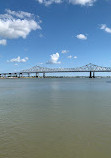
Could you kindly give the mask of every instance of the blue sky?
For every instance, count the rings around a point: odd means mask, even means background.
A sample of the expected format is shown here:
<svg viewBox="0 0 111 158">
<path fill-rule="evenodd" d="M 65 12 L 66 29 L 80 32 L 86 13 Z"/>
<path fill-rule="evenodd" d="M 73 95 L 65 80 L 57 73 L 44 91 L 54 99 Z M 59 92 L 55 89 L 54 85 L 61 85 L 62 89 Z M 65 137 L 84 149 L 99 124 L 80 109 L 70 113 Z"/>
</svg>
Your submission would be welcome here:
<svg viewBox="0 0 111 158">
<path fill-rule="evenodd" d="M 111 0 L 21 0 L 17 1 L 13 0 L 1 0 L 0 3 L 0 72 L 10 72 L 28 68 L 35 65 L 43 66 L 48 67 L 76 67 L 92 63 L 104 66 L 111 66 L 111 4 Z"/>
</svg>

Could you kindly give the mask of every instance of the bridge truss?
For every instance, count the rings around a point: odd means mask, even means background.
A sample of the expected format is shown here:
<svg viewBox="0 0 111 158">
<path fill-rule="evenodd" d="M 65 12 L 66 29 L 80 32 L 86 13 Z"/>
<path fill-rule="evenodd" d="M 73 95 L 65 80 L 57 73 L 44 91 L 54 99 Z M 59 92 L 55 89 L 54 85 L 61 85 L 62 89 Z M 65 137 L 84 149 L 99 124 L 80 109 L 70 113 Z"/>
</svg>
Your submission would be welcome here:
<svg viewBox="0 0 111 158">
<path fill-rule="evenodd" d="M 56 73 L 71 72 L 90 72 L 90 73 L 89 77 L 92 78 L 96 77 L 95 76 L 95 72 L 111 72 L 111 67 L 106 67 L 100 66 L 90 63 L 86 65 L 81 67 L 71 68 L 49 68 L 45 67 L 35 66 L 31 68 L 23 70 L 19 72 L 13 73 L 2 73 L 1 72 L 0 77 L 3 76 L 14 76 L 19 77 L 24 75 L 22 74 L 28 74 L 28 76 L 29 78 L 31 73 L 36 73 L 36 77 L 40 76 L 39 75 L 39 73 L 43 73 L 43 77 L 45 78 L 45 74 L 48 73 Z"/>
<path fill-rule="evenodd" d="M 36 72 L 41 73 L 45 73 L 43 72 L 47 73 L 60 72 L 91 72 L 89 71 L 94 72 L 111 72 L 111 67 L 104 67 L 92 64 L 93 63 L 90 63 L 86 65 L 81 67 L 71 68 L 49 68 L 37 66 L 35 66 L 31 68 L 24 70 L 20 71 L 23 73 L 34 73 Z"/>
</svg>

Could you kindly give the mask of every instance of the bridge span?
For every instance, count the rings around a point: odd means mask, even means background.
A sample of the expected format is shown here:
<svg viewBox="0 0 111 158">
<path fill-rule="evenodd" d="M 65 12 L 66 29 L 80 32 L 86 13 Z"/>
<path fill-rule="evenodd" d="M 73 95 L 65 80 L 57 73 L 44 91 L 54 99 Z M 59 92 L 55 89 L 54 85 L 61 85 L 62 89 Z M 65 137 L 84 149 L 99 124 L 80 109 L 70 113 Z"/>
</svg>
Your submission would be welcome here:
<svg viewBox="0 0 111 158">
<path fill-rule="evenodd" d="M 21 72 L 7 73 L 2 73 L 1 72 L 0 77 L 8 78 L 6 77 L 17 77 L 19 78 L 27 75 L 27 77 L 31 77 L 30 76 L 32 73 L 36 75 L 34 76 L 38 78 L 40 73 L 44 74 L 43 75 L 43 79 L 44 78 L 46 77 L 46 73 L 61 73 L 76 72 L 89 72 L 89 78 L 95 78 L 95 73 L 98 72 L 111 72 L 111 67 L 104 67 L 92 64 L 93 63 L 90 63 L 86 65 L 81 67 L 71 68 L 51 68 L 36 66 L 33 67 L 25 70 L 19 71 Z"/>
</svg>

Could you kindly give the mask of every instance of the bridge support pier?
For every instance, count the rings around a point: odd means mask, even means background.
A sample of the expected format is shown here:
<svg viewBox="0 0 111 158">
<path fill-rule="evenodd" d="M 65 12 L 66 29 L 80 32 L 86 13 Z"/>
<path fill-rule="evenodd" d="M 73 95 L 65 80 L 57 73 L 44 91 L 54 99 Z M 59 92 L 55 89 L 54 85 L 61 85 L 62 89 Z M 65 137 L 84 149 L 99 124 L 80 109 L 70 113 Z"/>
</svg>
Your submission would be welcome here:
<svg viewBox="0 0 111 158">
<path fill-rule="evenodd" d="M 36 78 L 39 78 L 39 73 L 36 73 Z"/>
<path fill-rule="evenodd" d="M 12 77 L 12 75 L 13 74 L 9 73 L 9 77 Z"/>
<path fill-rule="evenodd" d="M 90 70 L 90 74 L 89 78 L 92 78 L 92 72 Z"/>
<path fill-rule="evenodd" d="M 19 73 L 19 78 L 22 77 L 22 73 Z"/>
<path fill-rule="evenodd" d="M 93 78 L 95 78 L 95 72 L 93 72 Z"/>
<path fill-rule="evenodd" d="M 43 74 L 43 78 L 45 78 L 46 77 L 44 72 Z"/>
<path fill-rule="evenodd" d="M 4 74 L 5 79 L 6 78 L 6 74 Z"/>
<path fill-rule="evenodd" d="M 90 70 L 90 74 L 89 78 L 95 78 L 95 72 L 92 72 Z M 91 74 L 93 73 L 93 75 Z"/>
<path fill-rule="evenodd" d="M 28 73 L 28 77 L 30 77 L 30 73 Z"/>
<path fill-rule="evenodd" d="M 17 77 L 17 73 L 15 73 L 15 77 Z"/>
</svg>

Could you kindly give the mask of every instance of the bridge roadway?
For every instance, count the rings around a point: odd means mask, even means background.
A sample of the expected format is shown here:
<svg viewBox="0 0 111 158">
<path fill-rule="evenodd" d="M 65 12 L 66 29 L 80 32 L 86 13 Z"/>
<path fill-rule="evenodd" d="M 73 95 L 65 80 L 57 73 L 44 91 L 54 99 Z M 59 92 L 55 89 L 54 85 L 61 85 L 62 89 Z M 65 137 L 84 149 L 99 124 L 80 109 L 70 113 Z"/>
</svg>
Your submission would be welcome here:
<svg viewBox="0 0 111 158">
<path fill-rule="evenodd" d="M 111 67 L 104 67 L 96 65 L 90 63 L 86 65 L 81 67 L 73 68 L 48 68 L 37 66 L 35 66 L 29 69 L 23 70 L 19 72 L 11 73 L 2 73 L 1 72 L 0 77 L 6 78 L 11 77 L 17 77 L 19 78 L 24 76 L 24 75 L 28 77 L 30 77 L 30 73 L 31 75 L 32 73 L 36 75 L 34 76 L 38 78 L 40 73 L 44 74 L 43 75 L 43 78 L 47 77 L 44 75 L 47 73 L 66 73 L 70 72 L 68 73 L 73 72 L 89 72 L 89 78 L 95 78 L 95 72 L 111 72 Z"/>
</svg>

